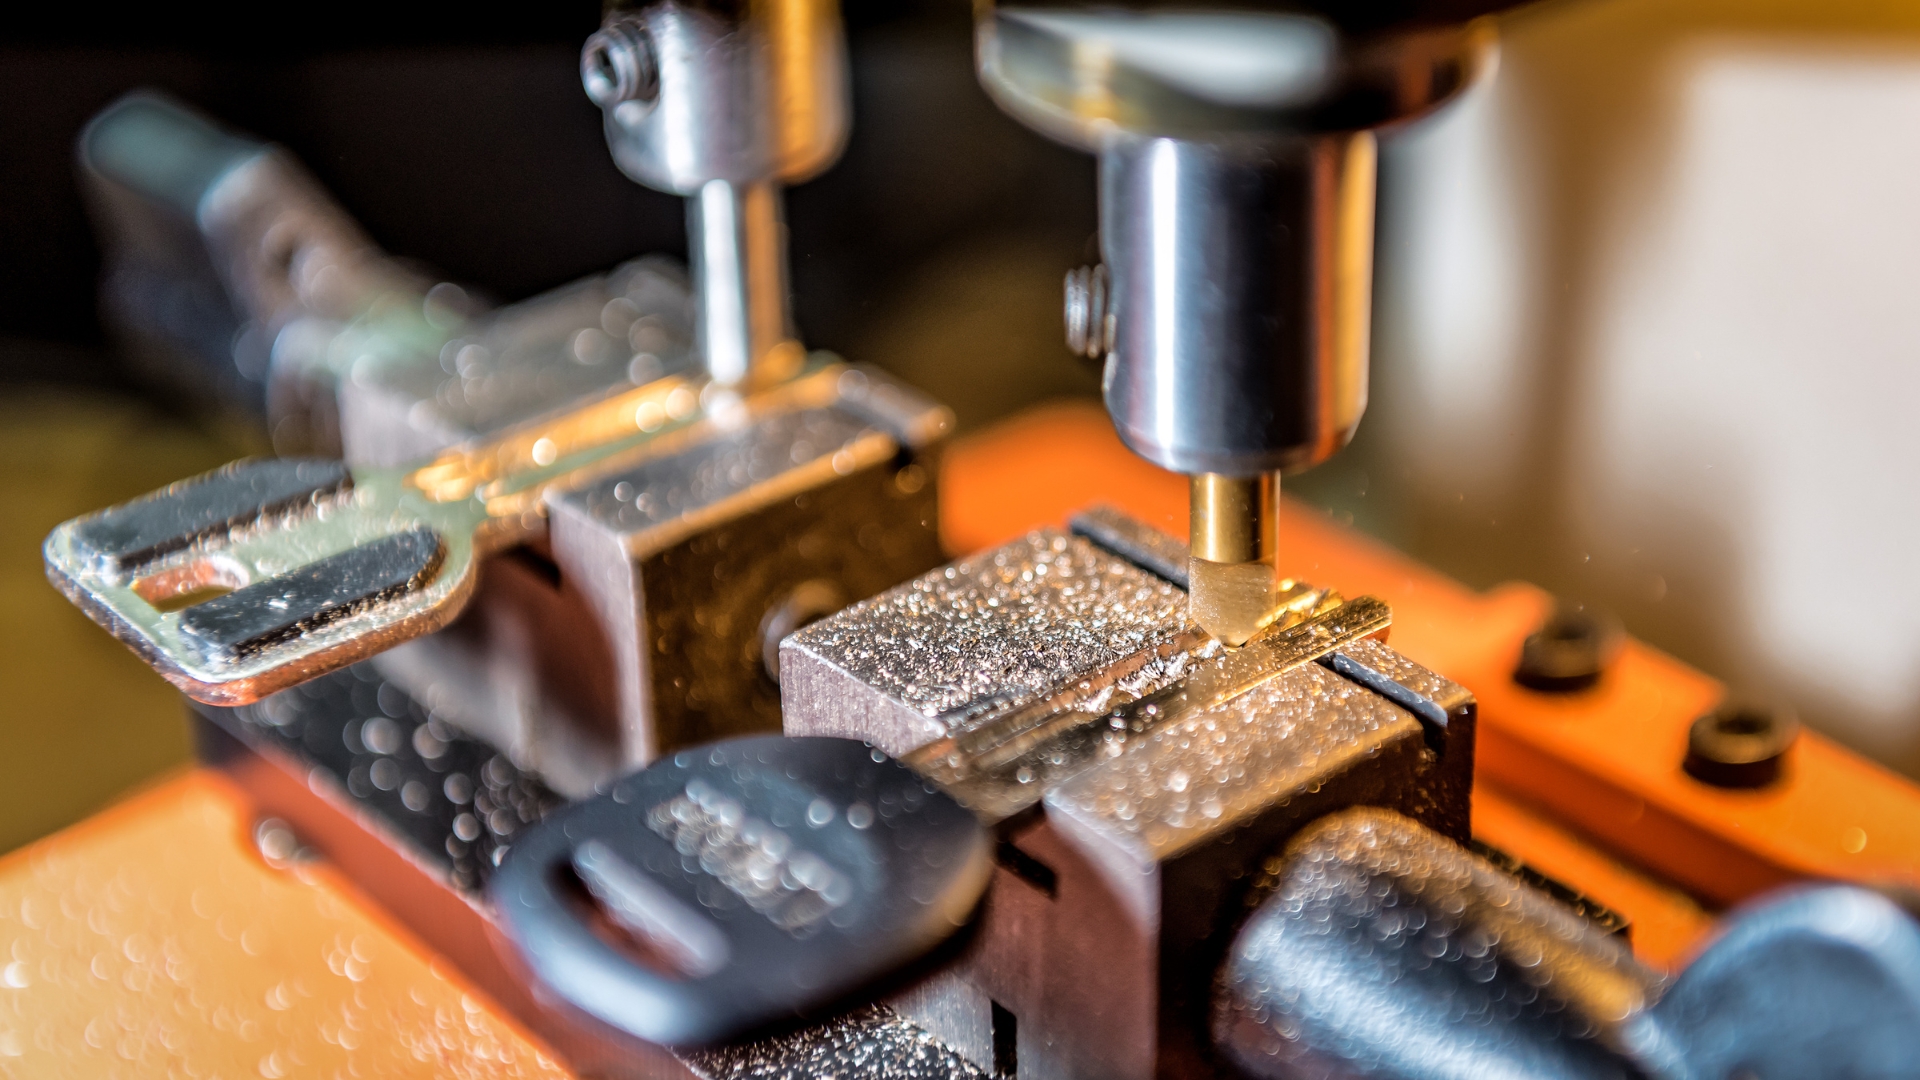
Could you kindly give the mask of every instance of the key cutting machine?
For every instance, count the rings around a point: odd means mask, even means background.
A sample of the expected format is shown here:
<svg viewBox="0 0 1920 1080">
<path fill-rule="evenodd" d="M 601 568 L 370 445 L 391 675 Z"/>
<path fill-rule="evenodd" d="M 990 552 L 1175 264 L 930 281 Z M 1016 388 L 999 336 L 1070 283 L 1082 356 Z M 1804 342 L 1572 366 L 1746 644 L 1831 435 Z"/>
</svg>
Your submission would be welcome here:
<svg viewBox="0 0 1920 1080">
<path fill-rule="evenodd" d="M 60 527 L 45 549 L 55 584 L 192 696 L 207 765 L 8 862 L 0 931 L 11 936 L 0 1052 L 194 1072 L 755 1077 L 1909 1076 L 1920 1012 L 1920 790 L 1524 585 L 1477 595 L 1278 499 L 1278 474 L 1323 460 L 1348 438 L 1364 407 L 1374 128 L 1415 118 L 1463 88 L 1491 56 L 1485 5 L 979 6 L 975 37 L 982 84 L 1014 116 L 1100 156 L 1102 264 L 1067 275 L 1068 345 L 1105 364 L 1108 413 L 1055 405 L 962 441 L 935 460 L 947 414 L 875 372 L 803 354 L 784 325 L 777 185 L 825 165 L 840 141 L 840 48 L 831 4 L 746 5 L 666 2 L 611 11 L 581 65 L 623 171 L 690 199 L 693 287 L 652 262 L 498 313 L 390 269 L 287 159 L 144 98 L 116 106 L 91 128 L 82 153 L 127 241 L 109 283 L 123 325 L 162 365 L 209 353 L 141 323 L 137 283 L 169 259 L 207 270 L 266 357 L 214 356 L 219 371 L 264 371 L 302 439 L 338 429 L 348 459 L 244 463 Z M 189 146 L 200 168 L 158 176 L 141 146 Z M 934 569 L 934 492 L 951 564 Z"/>
</svg>

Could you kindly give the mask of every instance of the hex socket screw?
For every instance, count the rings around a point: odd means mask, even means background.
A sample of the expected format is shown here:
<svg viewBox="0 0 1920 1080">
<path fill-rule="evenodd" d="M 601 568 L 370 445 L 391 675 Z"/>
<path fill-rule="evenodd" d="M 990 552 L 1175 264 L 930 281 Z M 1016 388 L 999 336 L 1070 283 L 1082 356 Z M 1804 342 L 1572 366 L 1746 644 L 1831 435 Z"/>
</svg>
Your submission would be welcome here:
<svg viewBox="0 0 1920 1080">
<path fill-rule="evenodd" d="M 1784 757 L 1799 735 L 1800 725 L 1793 713 L 1784 708 L 1725 702 L 1696 720 L 1690 728 L 1687 753 L 1683 763 L 1684 770 L 1696 779 L 1719 788 L 1749 789 L 1767 786 L 1780 778 Z"/>
<path fill-rule="evenodd" d="M 602 108 L 630 101 L 650 105 L 659 95 L 659 77 L 652 37 L 645 24 L 631 17 L 614 17 L 588 38 L 582 49 L 580 71 L 583 87 L 589 99 Z"/>
<path fill-rule="evenodd" d="M 1107 269 L 1101 264 L 1090 267 L 1081 267 L 1067 273 L 1064 284 L 1064 313 L 1068 348 L 1074 353 L 1091 360 L 1103 360 L 1111 350 L 1115 328 L 1114 314 L 1110 308 L 1110 283 Z"/>
<path fill-rule="evenodd" d="M 1525 640 L 1519 663 L 1513 674 L 1514 681 L 1527 688 L 1546 693 L 1570 693 L 1588 689 L 1597 683 L 1617 653 L 1621 635 L 1620 627 L 1613 619 L 1579 605 L 1561 603 L 1543 625 Z"/>
</svg>

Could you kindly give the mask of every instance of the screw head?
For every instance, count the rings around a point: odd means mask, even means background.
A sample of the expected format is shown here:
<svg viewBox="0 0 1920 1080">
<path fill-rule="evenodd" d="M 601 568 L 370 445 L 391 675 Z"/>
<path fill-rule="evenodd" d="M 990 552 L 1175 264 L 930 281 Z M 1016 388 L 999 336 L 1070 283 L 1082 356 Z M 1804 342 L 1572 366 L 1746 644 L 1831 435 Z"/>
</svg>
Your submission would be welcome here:
<svg viewBox="0 0 1920 1080">
<path fill-rule="evenodd" d="M 644 23 L 630 16 L 614 16 L 588 38 L 582 49 L 580 70 L 583 88 L 591 101 L 606 110 L 627 102 L 638 102 L 649 106 L 658 96 L 658 68 L 650 33 Z"/>
<path fill-rule="evenodd" d="M 1742 703 L 1725 702 L 1696 720 L 1690 729 L 1687 755 L 1682 766 L 1688 774 L 1708 784 L 1728 788 L 1758 788 L 1772 783 L 1780 777 L 1782 761 L 1801 730 L 1796 716 L 1785 708 Z"/>
<path fill-rule="evenodd" d="M 1068 348 L 1076 354 L 1094 360 L 1101 360 L 1111 351 L 1115 327 L 1114 313 L 1110 310 L 1109 277 L 1103 263 L 1092 267 L 1082 267 L 1068 272 L 1065 279 L 1064 311 Z"/>
<path fill-rule="evenodd" d="M 1538 630 L 1525 639 L 1520 660 L 1512 678 L 1521 685 L 1544 693 L 1570 693 L 1584 690 L 1596 684 L 1617 653 L 1621 632 L 1617 623 L 1608 617 L 1579 605 L 1561 604 Z"/>
</svg>

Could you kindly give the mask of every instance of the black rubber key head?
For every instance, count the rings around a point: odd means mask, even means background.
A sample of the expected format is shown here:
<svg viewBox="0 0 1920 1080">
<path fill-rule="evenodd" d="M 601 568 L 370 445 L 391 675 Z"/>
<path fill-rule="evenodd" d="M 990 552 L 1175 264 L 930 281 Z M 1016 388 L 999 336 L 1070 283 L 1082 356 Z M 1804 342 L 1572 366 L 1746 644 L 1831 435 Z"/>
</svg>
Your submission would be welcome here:
<svg viewBox="0 0 1920 1080">
<path fill-rule="evenodd" d="M 519 837 L 488 889 L 518 957 L 552 994 L 612 1027 L 651 1042 L 685 1046 L 709 1045 L 827 1009 L 922 958 L 970 921 L 991 875 L 991 853 L 986 831 L 971 812 L 902 765 L 862 742 L 837 738 L 760 736 L 685 750 L 619 782 L 611 793 L 566 807 Z"/>
</svg>

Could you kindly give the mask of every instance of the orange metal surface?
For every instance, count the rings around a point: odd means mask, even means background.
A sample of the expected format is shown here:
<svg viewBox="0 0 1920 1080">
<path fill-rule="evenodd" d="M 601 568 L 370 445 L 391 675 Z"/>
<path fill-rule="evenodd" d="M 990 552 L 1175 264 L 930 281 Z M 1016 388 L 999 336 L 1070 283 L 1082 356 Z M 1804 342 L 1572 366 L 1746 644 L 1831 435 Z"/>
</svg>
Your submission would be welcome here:
<svg viewBox="0 0 1920 1080">
<path fill-rule="evenodd" d="M 422 949 L 323 863 L 280 872 L 260 861 L 248 839 L 252 815 L 237 791 L 204 769 L 163 783 L 71 828 L 0 860 L 0 1074 L 22 1077 L 500 1078 L 568 1076 L 549 1054 L 474 990 L 448 964 Z"/>
<path fill-rule="evenodd" d="M 170 780 L 0 863 L 0 1074 L 23 1076 L 507 1077 L 567 1075 L 541 1044 L 327 863 L 274 871 L 257 858 L 247 833 L 255 810 L 213 772 Z M 1802 736 L 1783 783 L 1763 793 L 1726 793 L 1695 782 L 1679 769 L 1687 724 L 1718 695 L 1714 682 L 1645 646 L 1629 645 L 1599 688 L 1560 698 L 1521 690 L 1508 678 L 1522 640 L 1547 610 L 1547 596 L 1516 584 L 1479 594 L 1335 525 L 1313 510 L 1291 505 L 1284 511 L 1282 558 L 1287 572 L 1351 595 L 1376 594 L 1395 608 L 1394 646 L 1473 689 L 1481 703 L 1476 834 L 1629 917 L 1640 955 L 1665 966 L 1682 960 L 1710 926 L 1709 904 L 1732 902 L 1777 882 L 1815 876 L 1920 882 L 1920 789 L 1810 734 Z M 1042 408 L 952 447 L 943 470 L 943 538 L 955 553 L 993 545 L 1097 502 L 1111 503 L 1179 536 L 1186 531 L 1186 481 L 1128 455 L 1097 408 L 1068 405 Z M 354 859 L 341 854 L 376 890 L 393 874 Z"/>
</svg>

